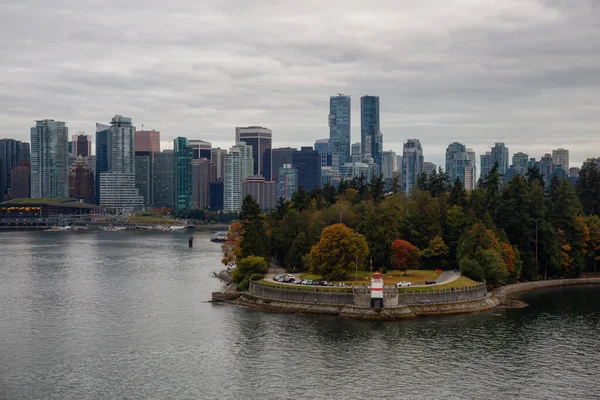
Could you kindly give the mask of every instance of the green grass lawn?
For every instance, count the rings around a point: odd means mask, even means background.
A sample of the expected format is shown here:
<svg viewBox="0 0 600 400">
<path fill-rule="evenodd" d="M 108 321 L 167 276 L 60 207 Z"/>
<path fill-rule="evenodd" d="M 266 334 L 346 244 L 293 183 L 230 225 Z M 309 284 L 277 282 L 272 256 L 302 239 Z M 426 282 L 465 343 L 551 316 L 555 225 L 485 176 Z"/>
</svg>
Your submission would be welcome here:
<svg viewBox="0 0 600 400">
<path fill-rule="evenodd" d="M 408 270 L 406 276 L 404 270 L 390 270 L 382 274 L 385 285 L 394 285 L 399 282 L 404 281 L 408 281 L 417 284 L 423 283 L 427 280 L 435 280 L 440 274 L 434 271 L 428 270 Z M 354 279 L 356 278 L 354 273 L 347 274 L 347 276 L 342 280 L 336 280 L 333 282 L 342 282 L 348 284 L 360 284 L 364 283 L 369 284 L 371 275 L 370 271 L 358 271 L 358 280 Z M 311 274 L 307 273 L 300 276 L 302 279 L 317 280 L 322 280 L 321 276 Z"/>
<path fill-rule="evenodd" d="M 464 276 L 460 276 L 456 281 L 440 285 L 431 286 L 413 287 L 403 287 L 399 288 L 399 291 L 418 291 L 435 290 L 455 288 L 455 289 L 474 286 L 480 283 Z"/>
</svg>

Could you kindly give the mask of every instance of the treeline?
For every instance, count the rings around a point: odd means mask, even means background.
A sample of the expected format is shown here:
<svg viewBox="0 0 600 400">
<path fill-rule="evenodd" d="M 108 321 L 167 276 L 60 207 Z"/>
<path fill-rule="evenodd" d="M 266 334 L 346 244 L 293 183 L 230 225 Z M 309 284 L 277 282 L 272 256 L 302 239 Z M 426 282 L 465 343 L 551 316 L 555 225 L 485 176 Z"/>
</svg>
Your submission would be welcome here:
<svg viewBox="0 0 600 400">
<path fill-rule="evenodd" d="M 159 212 L 163 215 L 167 215 L 169 214 L 176 218 L 185 219 L 190 219 L 207 222 L 216 223 L 231 223 L 239 218 L 238 212 L 225 212 L 221 211 L 219 212 L 196 208 L 192 209 L 183 209 L 179 210 L 166 208 L 152 210 L 155 212 Z"/>
<path fill-rule="evenodd" d="M 583 166 L 576 187 L 555 177 L 546 189 L 540 171 L 532 167 L 525 176 L 518 175 L 503 186 L 496 165 L 474 191 L 466 192 L 460 180 L 449 182 L 446 174 L 441 171 L 419 177 L 417 187 L 409 197 L 399 192 L 399 186 L 396 181 L 387 190 L 381 176 L 367 183 L 363 177 L 339 184 L 338 188 L 329 185 L 309 192 L 299 189 L 289 202 L 280 201 L 276 210 L 263 215 L 252 205 L 252 214 L 248 211 L 251 200 L 245 199 L 241 217 L 242 223 L 235 227 L 243 251 L 238 251 L 238 256 L 274 257 L 282 265 L 291 270 L 308 270 L 311 266 L 311 249 L 319 242 L 323 228 L 335 224 L 343 224 L 366 238 L 369 257 L 359 261 L 360 266 L 368 268 L 367 258 L 371 258 L 374 270 L 395 267 L 393 241 L 400 240 L 418 248 L 421 268 L 460 268 L 467 276 L 496 285 L 521 280 L 534 280 L 549 277 L 575 277 L 585 270 L 595 271 L 600 254 L 600 172 L 597 164 L 588 163 Z M 235 252 L 231 252 L 224 262 L 235 260 Z"/>
</svg>

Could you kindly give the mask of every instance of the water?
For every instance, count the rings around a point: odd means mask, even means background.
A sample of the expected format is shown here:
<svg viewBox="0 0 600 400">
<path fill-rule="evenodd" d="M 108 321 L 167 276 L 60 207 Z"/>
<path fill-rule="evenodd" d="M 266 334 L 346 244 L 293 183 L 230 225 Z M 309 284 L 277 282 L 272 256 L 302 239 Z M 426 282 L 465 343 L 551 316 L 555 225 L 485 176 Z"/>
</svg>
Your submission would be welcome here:
<svg viewBox="0 0 600 400">
<path fill-rule="evenodd" d="M 360 399 L 369 398 L 454 399 L 465 398 L 488 399 L 523 398 L 531 399 L 600 398 L 597 374 L 600 367 L 600 286 L 536 291 L 521 297 L 532 306 L 518 310 L 499 310 L 467 315 L 422 318 L 397 322 L 363 322 L 330 317 L 316 317 L 266 313 L 232 306 L 207 304 L 211 292 L 222 286 L 211 274 L 220 269 L 220 245 L 208 242 L 212 232 L 195 232 L 194 249 L 187 249 L 187 233 L 113 232 L 0 232 L 0 399 L 100 399 L 113 398 L 146 399 L 188 398 L 203 399 Z"/>
</svg>

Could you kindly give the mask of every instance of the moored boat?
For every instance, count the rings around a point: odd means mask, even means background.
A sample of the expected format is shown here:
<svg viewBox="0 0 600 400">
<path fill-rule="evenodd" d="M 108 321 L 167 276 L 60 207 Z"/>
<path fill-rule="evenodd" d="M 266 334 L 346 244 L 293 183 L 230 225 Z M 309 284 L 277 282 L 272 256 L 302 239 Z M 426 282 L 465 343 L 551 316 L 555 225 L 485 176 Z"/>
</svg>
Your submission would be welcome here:
<svg viewBox="0 0 600 400">
<path fill-rule="evenodd" d="M 212 242 L 225 242 L 227 239 L 227 232 L 216 232 L 210 240 Z"/>
</svg>

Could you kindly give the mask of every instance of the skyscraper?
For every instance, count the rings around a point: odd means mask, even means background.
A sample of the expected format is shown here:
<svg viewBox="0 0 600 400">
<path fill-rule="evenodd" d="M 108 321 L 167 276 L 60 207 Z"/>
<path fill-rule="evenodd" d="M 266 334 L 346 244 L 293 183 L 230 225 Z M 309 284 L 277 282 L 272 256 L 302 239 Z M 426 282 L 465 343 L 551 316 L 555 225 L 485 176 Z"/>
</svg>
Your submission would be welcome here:
<svg viewBox="0 0 600 400">
<path fill-rule="evenodd" d="M 2 200 L 5 195 L 9 194 L 9 189 L 12 188 L 11 179 L 11 171 L 20 163 L 24 161 L 29 161 L 29 143 L 11 139 L 0 139 L 0 200 Z"/>
<path fill-rule="evenodd" d="M 266 181 L 264 177 L 260 176 L 250 176 L 242 181 L 242 198 L 244 198 L 248 195 L 252 196 L 262 210 L 266 210 L 275 209 L 277 202 L 278 182 L 274 181 Z"/>
<path fill-rule="evenodd" d="M 314 149 L 320 153 L 321 157 L 321 167 L 331 166 L 331 154 L 330 139 L 320 139 L 315 142 Z"/>
<path fill-rule="evenodd" d="M 188 209 L 193 208 L 193 189 L 192 170 L 193 150 L 186 138 L 179 137 L 174 140 L 174 200 L 173 204 L 175 209 Z"/>
<path fill-rule="evenodd" d="M 282 198 L 285 200 L 291 200 L 293 193 L 297 192 L 298 188 L 298 173 L 297 169 L 290 164 L 285 164 L 279 168 L 279 179 L 278 198 Z"/>
<path fill-rule="evenodd" d="M 539 163 L 540 173 L 541 173 L 545 186 L 548 187 L 551 182 L 554 170 L 553 159 L 551 154 L 547 153 L 541 157 Z"/>
<path fill-rule="evenodd" d="M 286 164 L 292 164 L 293 160 L 293 154 L 298 150 L 295 148 L 286 147 L 284 148 L 276 148 L 272 150 L 272 166 L 274 173 L 278 175 L 279 168 Z"/>
<path fill-rule="evenodd" d="M 367 162 L 366 155 L 370 153 L 370 156 L 379 167 L 381 170 L 382 158 L 382 134 L 380 128 L 380 120 L 379 97 L 366 95 L 361 97 L 361 149 L 364 161 Z"/>
<path fill-rule="evenodd" d="M 391 151 L 384 151 L 382 154 L 382 168 L 381 172 L 384 180 L 388 185 L 392 183 L 393 173 L 397 170 L 396 161 L 396 152 L 389 150 Z"/>
<path fill-rule="evenodd" d="M 152 157 L 152 205 L 157 208 L 169 208 L 173 207 L 174 194 L 174 190 L 173 186 L 174 182 L 173 175 L 174 177 L 174 152 L 171 150 L 165 150 L 161 152 L 154 153 Z"/>
<path fill-rule="evenodd" d="M 77 158 L 75 163 L 71 168 L 69 176 L 69 198 L 77 198 L 85 200 L 88 202 L 93 203 L 95 199 L 94 191 L 95 189 L 95 182 L 93 172 L 86 167 L 83 156 L 80 154 Z"/>
<path fill-rule="evenodd" d="M 193 197 L 193 203 L 194 207 L 204 209 L 210 208 L 210 184 L 216 182 L 216 166 L 213 162 L 206 158 L 201 158 L 192 160 Z"/>
<path fill-rule="evenodd" d="M 13 168 L 11 174 L 11 198 L 27 198 L 31 197 L 31 169 L 30 162 L 29 160 L 23 161 Z"/>
<path fill-rule="evenodd" d="M 100 173 L 100 205 L 111 208 L 116 209 L 119 213 L 126 214 L 130 213 L 143 207 L 143 197 L 139 195 L 135 180 L 135 128 L 132 124 L 131 118 L 116 115 L 112 118 L 110 128 L 108 132 L 108 171 Z"/>
<path fill-rule="evenodd" d="M 475 175 L 476 171 L 475 166 L 475 154 L 473 150 L 467 149 L 465 145 L 455 142 L 449 144 L 446 151 L 446 173 L 448 174 L 451 184 L 458 178 L 462 183 L 466 190 L 473 190 L 475 186 Z"/>
<path fill-rule="evenodd" d="M 491 151 L 491 168 L 498 162 L 498 171 L 501 176 L 500 179 L 501 183 L 505 183 L 504 176 L 508 172 L 509 164 L 509 150 L 504 143 L 496 142 L 494 146 Z"/>
<path fill-rule="evenodd" d="M 249 127 L 236 127 L 236 143 L 243 142 L 252 147 L 253 167 L 253 175 L 262 175 L 268 181 L 270 181 L 272 177 L 272 161 L 271 157 L 272 141 L 272 130 L 258 126 L 251 126 Z"/>
<path fill-rule="evenodd" d="M 100 175 L 103 173 L 108 171 L 109 161 L 109 148 L 110 144 L 109 140 L 110 136 L 110 125 L 96 123 L 96 156 L 95 179 L 96 186 L 95 189 L 96 204 L 100 204 Z"/>
<path fill-rule="evenodd" d="M 227 155 L 227 150 L 219 148 L 211 148 L 211 156 L 210 160 L 215 164 L 216 168 L 216 180 L 223 180 L 224 168 L 224 160 L 226 153 Z"/>
<path fill-rule="evenodd" d="M 85 135 L 84 131 L 72 136 L 72 154 L 76 159 L 78 155 L 82 155 L 84 158 L 91 155 L 91 141 L 92 139 L 90 135 Z"/>
<path fill-rule="evenodd" d="M 195 160 L 203 158 L 211 160 L 212 156 L 212 144 L 209 142 L 201 140 L 190 140 L 189 143 L 193 150 L 193 159 Z"/>
<path fill-rule="evenodd" d="M 141 130 L 135 132 L 135 152 L 139 155 L 149 155 L 152 153 L 160 152 L 160 132 L 153 130 Z"/>
<path fill-rule="evenodd" d="M 331 96 L 330 99 L 329 125 L 330 131 L 330 143 L 332 158 L 332 165 L 335 170 L 339 170 L 339 167 L 348 162 L 351 162 L 350 149 L 351 127 L 351 97 L 339 93 L 338 96 Z"/>
<path fill-rule="evenodd" d="M 302 186 L 306 191 L 310 191 L 316 187 L 320 187 L 321 179 L 321 173 L 320 156 L 319 152 L 314 150 L 309 146 L 305 147 L 301 147 L 301 151 L 297 151 L 293 153 L 292 165 L 298 170 L 298 186 Z"/>
<path fill-rule="evenodd" d="M 64 198 L 68 196 L 68 178 L 67 153 L 68 129 L 65 122 L 46 119 L 36 121 L 36 126 L 31 128 L 31 196 L 34 198 L 43 198 L 47 197 Z"/>
<path fill-rule="evenodd" d="M 143 202 L 144 206 L 149 206 L 152 202 L 152 154 L 146 155 L 144 151 L 140 155 L 136 150 L 135 161 L 135 185 L 139 193 L 143 198 Z"/>
<path fill-rule="evenodd" d="M 529 155 L 522 152 L 518 152 L 513 155 L 512 161 L 512 165 L 515 170 L 515 172 L 525 177 L 528 171 L 529 161 Z"/>
<path fill-rule="evenodd" d="M 560 166 L 566 171 L 570 170 L 569 169 L 569 150 L 563 148 L 559 148 L 559 149 L 552 150 L 552 161 L 555 166 Z"/>
<path fill-rule="evenodd" d="M 402 188 L 403 192 L 410 194 L 417 182 L 417 177 L 424 172 L 424 160 L 423 151 L 419 139 L 409 139 L 403 146 L 403 157 L 402 180 Z"/>
<path fill-rule="evenodd" d="M 362 162 L 361 142 L 356 142 L 351 145 L 351 160 L 347 162 Z"/>
<path fill-rule="evenodd" d="M 240 142 L 231 148 L 225 158 L 223 205 L 223 209 L 227 211 L 237 211 L 241 210 L 242 202 L 242 181 L 249 176 L 253 176 L 254 164 L 252 155 L 253 151 L 252 146 L 247 145 L 243 142 Z"/>
<path fill-rule="evenodd" d="M 485 154 L 480 155 L 480 160 L 481 180 L 484 181 L 489 173 L 493 165 L 492 160 L 492 156 L 490 152 L 486 152 Z"/>
</svg>

